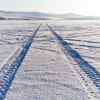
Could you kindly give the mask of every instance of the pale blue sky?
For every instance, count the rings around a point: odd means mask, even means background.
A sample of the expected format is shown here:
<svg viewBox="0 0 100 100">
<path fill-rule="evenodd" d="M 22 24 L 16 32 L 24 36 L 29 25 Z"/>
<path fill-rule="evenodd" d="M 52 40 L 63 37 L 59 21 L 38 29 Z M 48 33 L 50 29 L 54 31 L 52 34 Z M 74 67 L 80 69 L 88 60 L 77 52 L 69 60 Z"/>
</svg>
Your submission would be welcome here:
<svg viewBox="0 0 100 100">
<path fill-rule="evenodd" d="M 100 0 L 0 0 L 0 10 L 15 11 L 39 11 L 51 13 L 66 13 L 71 12 L 85 15 L 89 15 L 100 16 L 100 11 L 99 13 L 100 7 Z"/>
</svg>

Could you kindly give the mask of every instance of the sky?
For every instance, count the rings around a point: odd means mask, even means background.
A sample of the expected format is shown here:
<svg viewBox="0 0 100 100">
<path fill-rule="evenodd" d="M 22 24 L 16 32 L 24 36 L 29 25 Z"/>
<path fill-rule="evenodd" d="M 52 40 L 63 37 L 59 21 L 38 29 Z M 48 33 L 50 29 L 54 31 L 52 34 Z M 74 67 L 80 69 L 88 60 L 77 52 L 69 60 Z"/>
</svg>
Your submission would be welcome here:
<svg viewBox="0 0 100 100">
<path fill-rule="evenodd" d="M 0 0 L 0 10 L 13 11 L 37 11 L 51 13 L 75 13 L 85 15 L 87 15 L 100 16 L 100 0 Z"/>
</svg>

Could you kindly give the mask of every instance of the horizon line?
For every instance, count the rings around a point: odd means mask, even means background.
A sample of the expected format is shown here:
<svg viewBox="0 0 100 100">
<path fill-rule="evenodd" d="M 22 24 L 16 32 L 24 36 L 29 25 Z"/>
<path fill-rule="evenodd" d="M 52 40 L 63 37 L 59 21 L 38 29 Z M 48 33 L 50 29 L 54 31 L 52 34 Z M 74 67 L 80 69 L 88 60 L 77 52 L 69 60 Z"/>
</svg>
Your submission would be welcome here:
<svg viewBox="0 0 100 100">
<path fill-rule="evenodd" d="M 100 16 L 90 15 L 84 14 L 80 14 L 75 12 L 71 12 L 61 13 L 56 13 L 52 12 L 40 11 L 31 10 L 29 11 L 30 10 L 26 11 L 22 10 L 24 11 L 20 10 L 3 10 L 1 9 L 0 11 L 3 12 L 27 12 L 25 13 L 31 12 L 42 13 L 55 15 L 59 15 L 72 14 L 83 16 L 88 16 L 92 17 L 90 16 L 96 17 L 100 17 Z"/>
</svg>

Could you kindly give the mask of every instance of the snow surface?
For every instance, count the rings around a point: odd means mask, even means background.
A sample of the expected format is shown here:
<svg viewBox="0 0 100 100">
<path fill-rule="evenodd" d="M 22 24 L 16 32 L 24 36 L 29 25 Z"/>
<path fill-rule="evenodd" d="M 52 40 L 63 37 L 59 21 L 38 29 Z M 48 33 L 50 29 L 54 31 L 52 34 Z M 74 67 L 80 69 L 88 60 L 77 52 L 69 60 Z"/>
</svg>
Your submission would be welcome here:
<svg viewBox="0 0 100 100">
<path fill-rule="evenodd" d="M 94 21 L 83 21 L 79 22 L 81 21 L 77 22 L 74 21 L 66 23 L 64 22 L 59 23 L 56 25 L 52 25 L 54 26 L 54 30 L 56 30 L 65 40 L 66 41 L 70 44 L 70 46 L 77 50 L 86 61 L 87 61 L 97 69 L 98 69 L 99 72 L 100 70 L 100 22 Z"/>
<path fill-rule="evenodd" d="M 87 93 L 79 80 L 79 78 L 73 70 L 74 64 L 71 63 L 63 57 L 63 53 L 55 38 L 48 29 L 46 25 L 44 24 L 43 24 L 33 41 L 32 45 L 20 67 L 12 84 L 6 96 L 5 100 L 90 100 Z M 49 24 L 52 25 L 55 30 L 75 49 L 82 55 L 82 57 L 95 67 L 99 72 L 100 70 L 100 66 L 99 68 L 100 62 L 99 63 L 100 52 L 100 38 L 99 33 L 100 31 L 99 26 L 100 28 L 100 23 L 98 22 L 70 21 L 58 21 L 52 22 L 48 21 Z M 21 47 L 27 39 L 29 37 L 30 37 L 38 25 L 39 25 L 40 21 L 1 21 L 0 26 L 0 62 L 1 68 L 4 61 L 6 64 L 6 59 L 8 59 L 10 55 L 14 52 L 15 49 Z"/>
</svg>

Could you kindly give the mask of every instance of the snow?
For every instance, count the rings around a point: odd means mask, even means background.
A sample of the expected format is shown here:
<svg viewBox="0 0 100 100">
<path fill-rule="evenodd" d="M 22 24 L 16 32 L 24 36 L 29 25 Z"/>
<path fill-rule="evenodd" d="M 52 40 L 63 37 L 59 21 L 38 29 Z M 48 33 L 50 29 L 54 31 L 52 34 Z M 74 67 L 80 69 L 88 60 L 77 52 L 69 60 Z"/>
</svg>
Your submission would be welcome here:
<svg viewBox="0 0 100 100">
<path fill-rule="evenodd" d="M 36 36 L 24 60 L 21 65 L 11 86 L 6 96 L 5 100 L 58 100 L 90 100 L 90 99 L 87 92 L 81 82 L 79 74 L 77 74 L 73 71 L 75 66 L 68 58 L 63 56 L 64 55 L 54 36 L 51 33 L 45 23 L 41 26 L 41 27 Z M 100 48 L 100 39 L 99 35 L 100 29 L 99 30 L 100 24 L 99 22 L 91 22 L 85 21 L 87 22 L 81 21 L 77 22 L 71 21 L 47 21 L 54 29 L 55 30 L 69 43 L 71 47 L 78 51 L 87 62 L 89 63 L 99 71 L 100 71 L 99 65 L 100 65 L 99 61 L 100 53 L 99 46 Z M 10 55 L 14 52 L 15 49 L 19 48 L 23 47 L 22 46 L 28 38 L 32 35 L 34 31 L 37 27 L 39 25 L 40 21 L 1 21 L 0 26 L 0 56 L 0 64 L 1 66 L 3 62 L 7 63 L 5 59 L 8 59 Z"/>
<path fill-rule="evenodd" d="M 62 24 L 55 25 L 57 26 L 53 29 L 57 30 L 58 34 L 59 32 L 60 34 L 71 46 L 72 47 L 78 51 L 85 60 L 86 58 L 86 61 L 90 62 L 90 64 L 94 66 L 97 70 L 98 69 L 99 72 L 100 70 L 100 66 L 99 68 L 100 62 L 99 63 L 100 55 L 100 33 L 99 35 L 100 31 L 100 22 L 92 21 L 84 21 L 86 22 L 82 21 L 84 22 L 80 21 L 82 22 L 70 22 L 66 24 L 65 23 L 65 22 L 60 23 Z M 58 28 L 61 29 L 58 27 L 61 27 L 62 31 L 59 31 Z M 63 26 L 64 23 L 64 28 Z"/>
</svg>

